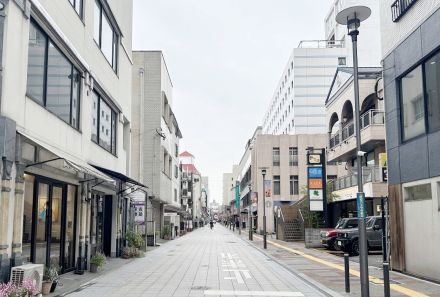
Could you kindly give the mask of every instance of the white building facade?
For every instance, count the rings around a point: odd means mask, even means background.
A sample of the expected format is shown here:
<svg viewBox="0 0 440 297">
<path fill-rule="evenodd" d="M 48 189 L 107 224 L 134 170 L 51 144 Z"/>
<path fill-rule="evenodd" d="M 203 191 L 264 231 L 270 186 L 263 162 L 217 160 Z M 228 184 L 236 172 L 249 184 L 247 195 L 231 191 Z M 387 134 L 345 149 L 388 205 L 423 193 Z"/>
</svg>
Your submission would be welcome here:
<svg viewBox="0 0 440 297">
<path fill-rule="evenodd" d="M 132 176 L 142 182 L 149 187 L 146 211 L 147 232 L 159 232 L 163 235 L 164 216 L 175 216 L 182 213 L 180 195 L 179 141 L 182 136 L 176 117 L 172 109 L 173 103 L 172 82 L 163 55 L 161 51 L 137 51 L 132 53 L 134 64 L 132 73 L 133 77 L 132 112 L 133 123 L 132 128 Z M 167 223 L 172 220 L 174 226 L 181 225 L 177 218 L 167 219 Z M 145 200 L 145 196 L 141 192 L 135 199 Z"/>
<path fill-rule="evenodd" d="M 75 269 L 86 270 L 89 256 L 99 250 L 110 256 L 121 255 L 129 214 L 130 203 L 122 191 L 129 181 L 130 149 L 132 39 L 132 1 L 126 1 L 123 6 L 117 1 L 64 1 L 30 0 L 24 1 L 1 1 L 4 6 L 0 13 L 1 59 L 1 111 L 0 120 L 3 132 L 0 137 L 3 158 L 0 209 L 0 246 L 1 280 L 7 279 L 10 267 L 29 262 L 48 265 L 52 263 L 60 265 L 65 272 Z"/>
<path fill-rule="evenodd" d="M 352 66 L 352 56 L 351 41 L 346 39 L 347 27 L 338 25 L 334 20 L 338 12 L 352 5 L 366 5 L 372 8 L 372 15 L 362 26 L 362 37 L 358 41 L 360 66 L 380 66 L 380 42 L 376 41 L 380 33 L 379 20 L 379 5 L 376 1 L 360 0 L 335 0 L 331 6 L 325 21 L 325 40 L 307 40 L 301 41 L 298 47 L 294 49 L 285 67 L 263 119 L 263 134 L 303 134 L 326 133 L 325 102 L 333 77 L 337 67 Z"/>
</svg>

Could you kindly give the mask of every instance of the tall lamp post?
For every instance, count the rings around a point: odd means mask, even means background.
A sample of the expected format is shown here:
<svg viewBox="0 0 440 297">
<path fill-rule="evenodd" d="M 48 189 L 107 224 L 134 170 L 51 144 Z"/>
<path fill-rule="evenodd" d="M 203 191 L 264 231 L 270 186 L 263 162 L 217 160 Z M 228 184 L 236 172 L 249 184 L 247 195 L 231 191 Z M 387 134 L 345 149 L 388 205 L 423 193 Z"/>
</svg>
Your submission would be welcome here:
<svg viewBox="0 0 440 297">
<path fill-rule="evenodd" d="M 265 181 L 266 169 L 262 169 L 263 183 L 263 239 L 264 249 L 267 249 L 267 243 L 266 226 L 266 212 L 265 207 L 266 209 L 265 196 Z"/>
<path fill-rule="evenodd" d="M 358 212 L 359 248 L 360 270 L 361 292 L 361 297 L 369 297 L 369 292 L 368 251 L 367 247 L 366 230 L 365 197 L 363 192 L 362 171 L 362 158 L 365 153 L 361 151 L 360 117 L 359 98 L 358 64 L 357 47 L 357 38 L 359 34 L 358 28 L 360 27 L 360 23 L 368 18 L 371 14 L 370 8 L 363 6 L 354 6 L 343 10 L 337 14 L 336 19 L 337 23 L 347 26 L 348 32 L 352 39 L 353 51 L 353 65 L 355 104 L 355 126 L 356 130 L 357 164 L 357 177 L 358 189 L 357 198 Z"/>
<path fill-rule="evenodd" d="M 250 199 L 251 201 L 251 186 L 249 183 L 248 188 L 249 189 L 248 196 L 248 209 L 249 227 L 248 225 L 249 231 L 249 240 L 253 241 L 253 236 L 252 219 L 252 205 Z"/>
</svg>

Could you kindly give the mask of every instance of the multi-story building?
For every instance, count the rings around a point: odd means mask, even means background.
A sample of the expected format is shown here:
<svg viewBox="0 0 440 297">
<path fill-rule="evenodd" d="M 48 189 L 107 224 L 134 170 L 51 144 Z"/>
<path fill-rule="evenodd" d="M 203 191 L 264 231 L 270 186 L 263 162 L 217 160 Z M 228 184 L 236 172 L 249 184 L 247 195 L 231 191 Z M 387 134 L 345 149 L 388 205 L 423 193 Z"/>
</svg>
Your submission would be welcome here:
<svg viewBox="0 0 440 297">
<path fill-rule="evenodd" d="M 353 67 L 342 67 L 337 70 L 326 101 L 326 108 L 328 131 L 327 157 L 329 162 L 342 162 L 347 170 L 347 174 L 334 180 L 332 184 L 333 201 L 330 206 L 333 220 L 332 225 L 336 224 L 336 219 L 342 217 L 357 217 L 356 197 L 357 189 L 357 175 L 356 160 L 357 156 L 354 113 L 354 100 Z M 365 153 L 362 166 L 364 189 L 366 200 L 367 215 L 379 215 L 381 211 L 380 205 L 382 197 L 387 197 L 388 192 L 386 178 L 385 125 L 382 80 L 382 68 L 372 68 L 360 67 L 359 72 L 359 80 L 361 148 Z"/>
<path fill-rule="evenodd" d="M 192 154 L 187 151 L 185 151 L 179 155 L 179 158 L 182 169 L 182 204 L 189 213 L 191 223 L 188 224 L 191 226 L 189 229 L 197 228 L 203 225 L 204 219 L 207 216 L 203 209 L 203 200 L 202 175 L 197 169 L 195 165 L 195 158 Z"/>
<path fill-rule="evenodd" d="M 324 148 L 327 143 L 327 135 L 323 134 L 279 135 L 274 135 L 260 134 L 256 135 L 252 150 L 251 175 L 252 176 L 251 187 L 252 191 L 258 192 L 258 211 L 257 230 L 262 230 L 263 222 L 263 207 L 267 208 L 265 209 L 267 220 L 267 232 L 274 232 L 276 227 L 275 222 L 275 209 L 284 205 L 291 205 L 307 195 L 307 160 L 306 156 L 308 148 Z M 326 169 L 327 179 L 335 179 L 342 171 L 342 167 L 335 165 L 327 165 Z M 270 183 L 270 187 L 266 189 L 266 205 L 264 206 L 262 197 L 263 189 L 263 184 L 262 169 L 266 169 L 266 173 L 265 180 Z"/>
<path fill-rule="evenodd" d="M 440 277 L 440 259 L 437 251 L 440 244 L 440 114 L 440 40 L 437 34 L 440 22 L 440 0 L 412 0 L 408 1 L 396 0 L 380 1 L 385 102 L 389 193 L 391 236 L 391 262 L 392 268 L 439 281 Z"/>
<path fill-rule="evenodd" d="M 163 55 L 161 51 L 137 51 L 133 53 L 132 108 L 132 144 L 131 148 L 132 156 L 132 176 L 141 181 L 149 187 L 146 209 L 147 232 L 162 232 L 165 218 L 167 225 L 180 226 L 179 216 L 182 212 L 180 198 L 179 140 L 182 136 L 176 117 L 172 109 L 173 103 L 172 82 Z M 145 200 L 144 195 L 140 194 L 137 199 Z"/>
<path fill-rule="evenodd" d="M 232 173 L 223 173 L 223 178 L 222 183 L 223 181 L 223 186 L 222 199 L 223 197 L 222 204 L 224 206 L 229 206 L 230 201 L 234 198 L 231 195 L 231 188 L 234 187 L 234 181 Z"/>
<path fill-rule="evenodd" d="M 345 42 L 346 27 L 338 25 L 335 21 L 335 16 L 340 10 L 353 5 L 369 5 L 373 11 L 371 16 L 362 26 L 363 39 L 359 41 L 359 60 L 361 66 L 380 66 L 380 44 L 376 40 L 380 32 L 378 3 L 365 0 L 335 0 L 332 5 L 325 20 L 326 34 L 324 40 L 309 40 L 301 41 L 298 47 L 294 49 L 285 67 L 263 119 L 263 134 L 307 134 L 326 133 L 325 100 L 335 72 L 338 66 L 352 66 L 351 42 Z"/>
<path fill-rule="evenodd" d="M 207 176 L 202 176 L 202 185 L 201 183 L 202 189 L 202 209 L 206 217 L 208 214 L 208 208 L 209 190 L 209 177 Z"/>
<path fill-rule="evenodd" d="M 44 264 L 58 264 L 64 273 L 74 269 L 86 269 L 87 260 L 97 249 L 109 256 L 120 256 L 124 241 L 130 204 L 123 190 L 127 187 L 126 183 L 137 183 L 128 177 L 130 161 L 132 1 L 126 1 L 123 6 L 116 0 L 103 0 L 91 1 L 75 0 L 66 1 L 26 0 L 22 1 L 1 1 L 0 20 L 1 83 L 0 88 L 0 153 L 2 158 L 1 179 L 2 194 L 0 200 L 0 281 L 7 279 L 11 267 L 28 262 Z"/>
</svg>

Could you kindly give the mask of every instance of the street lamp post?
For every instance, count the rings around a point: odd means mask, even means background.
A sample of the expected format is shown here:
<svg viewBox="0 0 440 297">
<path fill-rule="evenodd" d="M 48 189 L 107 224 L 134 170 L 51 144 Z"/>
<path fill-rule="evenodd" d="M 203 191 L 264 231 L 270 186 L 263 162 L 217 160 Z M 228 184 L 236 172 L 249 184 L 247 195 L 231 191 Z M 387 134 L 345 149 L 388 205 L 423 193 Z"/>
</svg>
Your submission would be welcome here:
<svg viewBox="0 0 440 297">
<path fill-rule="evenodd" d="M 248 196 L 248 209 L 249 227 L 248 225 L 249 231 L 249 240 L 253 241 L 253 237 L 252 220 L 252 208 L 250 198 L 251 200 L 251 186 L 249 183 L 248 188 L 249 189 Z"/>
<path fill-rule="evenodd" d="M 363 6 L 355 6 L 343 10 L 337 14 L 336 19 L 337 23 L 348 26 L 348 34 L 352 37 L 353 53 L 353 65 L 355 104 L 355 125 L 356 131 L 357 163 L 357 178 L 358 188 L 357 199 L 359 224 L 358 222 L 359 238 L 359 250 L 360 270 L 361 292 L 361 297 L 369 297 L 368 249 L 367 247 L 366 230 L 365 199 L 364 199 L 362 175 L 362 158 L 365 153 L 361 151 L 360 117 L 359 98 L 358 64 L 357 47 L 357 38 L 359 34 L 358 28 L 360 27 L 360 23 L 368 18 L 371 14 L 370 8 Z"/>
<path fill-rule="evenodd" d="M 262 169 L 263 183 L 263 239 L 264 249 L 267 249 L 267 242 L 266 225 L 266 214 L 265 207 L 266 209 L 265 196 L 265 181 L 266 169 Z"/>
</svg>

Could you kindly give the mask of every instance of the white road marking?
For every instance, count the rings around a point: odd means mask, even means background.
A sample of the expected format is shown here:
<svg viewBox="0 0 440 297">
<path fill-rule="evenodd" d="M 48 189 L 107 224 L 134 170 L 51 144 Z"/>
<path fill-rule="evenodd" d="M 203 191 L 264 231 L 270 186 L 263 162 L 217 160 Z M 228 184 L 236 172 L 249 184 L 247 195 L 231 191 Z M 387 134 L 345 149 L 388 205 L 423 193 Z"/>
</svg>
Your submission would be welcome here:
<svg viewBox="0 0 440 297">
<path fill-rule="evenodd" d="M 217 297 L 218 295 L 225 296 L 280 296 L 299 297 L 304 297 L 304 295 L 300 292 L 293 292 L 271 291 L 236 291 L 216 290 L 208 290 L 204 291 L 204 296 L 212 296 L 216 295 Z"/>
</svg>

